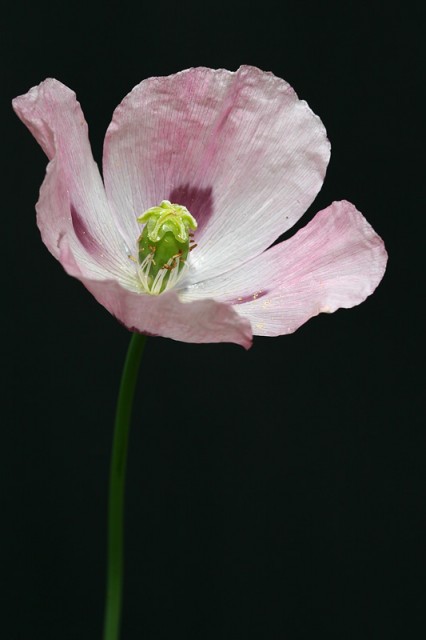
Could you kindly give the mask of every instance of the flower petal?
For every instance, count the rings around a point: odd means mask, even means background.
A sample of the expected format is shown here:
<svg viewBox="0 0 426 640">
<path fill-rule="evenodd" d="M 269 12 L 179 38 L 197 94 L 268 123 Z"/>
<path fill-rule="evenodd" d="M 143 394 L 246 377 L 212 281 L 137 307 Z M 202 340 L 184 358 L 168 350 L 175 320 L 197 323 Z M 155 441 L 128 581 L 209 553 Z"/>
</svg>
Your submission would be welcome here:
<svg viewBox="0 0 426 640">
<path fill-rule="evenodd" d="M 252 343 L 252 334 L 250 322 L 239 315 L 231 305 L 209 299 L 198 300 L 191 302 L 182 302 L 175 291 L 171 290 L 158 296 L 136 293 L 121 287 L 118 282 L 111 280 L 100 281 L 86 278 L 81 274 L 65 239 L 61 244 L 61 263 L 67 266 L 67 271 L 79 279 L 99 302 L 113 315 L 130 330 L 151 335 L 161 336 L 184 342 L 205 343 L 234 342 L 248 349 Z"/>
<path fill-rule="evenodd" d="M 219 277 L 189 288 L 183 295 L 184 301 L 207 296 L 233 304 L 241 316 L 251 321 L 254 335 L 274 336 L 293 332 L 310 318 L 322 312 L 332 313 L 339 308 L 349 308 L 360 303 L 373 292 L 383 277 L 387 260 L 387 254 L 381 239 L 354 205 L 346 201 L 334 203 L 317 214 L 309 224 L 288 240 L 273 247 L 238 269 Z"/>
<path fill-rule="evenodd" d="M 253 67 L 243 66 L 234 72 L 204 68 L 190 69 L 171 76 L 147 79 L 134 88 L 116 109 L 105 139 L 104 156 L 104 175 L 106 190 L 118 210 L 126 212 L 128 241 L 138 235 L 136 216 L 165 199 L 186 206 L 198 220 L 199 229 L 196 235 L 197 249 L 191 255 L 193 267 L 192 283 L 224 272 L 259 254 L 298 220 L 312 202 L 321 187 L 329 159 L 330 149 L 325 130 L 320 120 L 283 80 Z"/>
<path fill-rule="evenodd" d="M 73 255 L 85 273 L 94 277 L 109 276 L 113 273 L 119 273 L 128 262 L 124 242 L 114 223 L 114 216 L 108 203 L 98 168 L 92 157 L 86 122 L 74 92 L 55 79 L 47 79 L 24 95 L 13 99 L 13 108 L 37 140 L 50 160 L 37 207 L 37 221 L 44 242 L 55 257 L 59 257 L 61 239 L 67 235 Z"/>
</svg>

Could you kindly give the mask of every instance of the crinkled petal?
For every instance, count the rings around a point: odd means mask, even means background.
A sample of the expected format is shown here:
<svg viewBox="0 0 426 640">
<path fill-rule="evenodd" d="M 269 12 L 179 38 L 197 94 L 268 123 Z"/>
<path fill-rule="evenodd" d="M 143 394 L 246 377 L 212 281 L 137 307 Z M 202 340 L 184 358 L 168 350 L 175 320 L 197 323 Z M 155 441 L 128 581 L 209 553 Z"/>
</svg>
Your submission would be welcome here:
<svg viewBox="0 0 426 640">
<path fill-rule="evenodd" d="M 111 207 L 108 203 L 99 170 L 93 159 L 88 136 L 88 128 L 74 92 L 55 79 L 47 79 L 24 95 L 13 99 L 13 108 L 40 144 L 50 161 L 37 206 L 37 221 L 44 242 L 55 257 L 59 259 L 61 239 L 66 236 L 74 256 L 83 272 L 92 277 L 110 277 L 127 267 L 128 260 L 124 241 L 117 229 Z"/>
<path fill-rule="evenodd" d="M 332 313 L 339 308 L 350 308 L 360 303 L 375 290 L 385 272 L 387 255 L 383 242 L 355 206 L 346 201 L 334 203 L 317 214 L 309 224 L 288 240 L 273 247 L 238 269 L 219 277 L 188 288 L 183 295 L 183 299 L 189 300 L 207 296 L 234 304 L 239 314 L 251 321 L 254 335 L 276 336 L 293 332 L 310 318 L 322 312 Z"/>
<path fill-rule="evenodd" d="M 165 199 L 186 206 L 197 219 L 200 227 L 195 236 L 198 247 L 192 252 L 192 270 L 188 277 L 194 282 L 222 273 L 261 253 L 281 234 L 293 225 L 307 209 L 321 187 L 329 159 L 330 149 L 323 124 L 285 81 L 253 67 L 243 66 L 234 72 L 204 68 L 193 68 L 168 77 L 149 78 L 136 86 L 117 108 L 105 139 L 104 156 L 104 175 L 106 190 L 118 210 L 126 213 L 128 242 L 138 234 L 136 216 Z"/>
<path fill-rule="evenodd" d="M 61 262 L 66 266 L 69 273 L 80 279 L 96 300 L 130 330 L 152 335 L 161 336 L 184 342 L 203 343 L 234 342 L 248 349 L 252 343 L 252 334 L 250 322 L 239 315 L 231 305 L 209 299 L 198 300 L 190 302 L 182 302 L 176 292 L 172 290 L 157 296 L 132 292 L 120 286 L 118 282 L 111 280 L 100 281 L 86 278 L 81 274 L 65 239 L 61 244 Z"/>
<path fill-rule="evenodd" d="M 231 342 L 238 344 L 248 349 L 252 343 L 252 334 L 250 322 L 238 314 L 231 305 L 207 299 L 183 303 L 173 290 L 158 296 L 153 296 L 134 293 L 123 288 L 115 281 L 82 281 L 100 303 L 128 328 L 134 331 L 171 338 L 179 341 L 195 343 L 208 343 Z"/>
</svg>

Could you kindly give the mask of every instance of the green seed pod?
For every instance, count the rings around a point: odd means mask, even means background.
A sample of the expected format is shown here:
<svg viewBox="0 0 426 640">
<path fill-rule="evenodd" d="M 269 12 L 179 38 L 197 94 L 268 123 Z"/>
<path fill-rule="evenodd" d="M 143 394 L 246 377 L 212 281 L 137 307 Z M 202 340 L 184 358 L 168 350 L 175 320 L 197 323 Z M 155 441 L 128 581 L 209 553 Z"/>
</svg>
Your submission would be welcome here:
<svg viewBox="0 0 426 640">
<path fill-rule="evenodd" d="M 138 217 L 137 221 L 146 223 L 138 242 L 139 275 L 144 289 L 149 293 L 157 295 L 173 287 L 179 278 L 185 265 L 186 260 L 191 249 L 190 244 L 191 238 L 189 229 L 196 229 L 197 225 L 196 221 L 186 208 L 180 205 L 172 204 L 168 201 L 162 201 L 160 206 L 151 208 Z"/>
</svg>

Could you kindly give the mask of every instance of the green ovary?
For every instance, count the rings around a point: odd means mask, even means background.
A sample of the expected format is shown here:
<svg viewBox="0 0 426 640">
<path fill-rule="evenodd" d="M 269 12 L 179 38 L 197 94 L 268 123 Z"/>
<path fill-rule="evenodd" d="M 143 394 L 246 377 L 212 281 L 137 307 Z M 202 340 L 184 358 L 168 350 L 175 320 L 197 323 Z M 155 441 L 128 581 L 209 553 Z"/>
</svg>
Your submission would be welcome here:
<svg viewBox="0 0 426 640">
<path fill-rule="evenodd" d="M 191 238 L 189 230 L 197 227 L 196 221 L 184 206 L 172 204 L 168 201 L 164 201 L 157 207 L 153 207 L 137 218 L 139 222 L 145 222 L 145 226 L 138 240 L 138 250 L 139 272 L 142 285 L 146 292 L 157 295 L 174 286 L 185 265 L 186 260 L 191 249 L 190 244 Z"/>
</svg>

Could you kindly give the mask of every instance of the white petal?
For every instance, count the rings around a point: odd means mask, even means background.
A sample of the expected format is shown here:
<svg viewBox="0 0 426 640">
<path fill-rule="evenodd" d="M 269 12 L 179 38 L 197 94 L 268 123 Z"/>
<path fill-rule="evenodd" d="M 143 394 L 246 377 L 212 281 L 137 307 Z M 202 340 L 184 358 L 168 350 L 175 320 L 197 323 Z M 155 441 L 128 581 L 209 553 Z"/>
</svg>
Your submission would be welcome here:
<svg viewBox="0 0 426 640">
<path fill-rule="evenodd" d="M 202 68 L 191 69 L 168 77 L 150 78 L 137 85 L 117 108 L 105 139 L 104 158 L 104 176 L 107 193 L 119 210 L 126 213 L 126 230 L 129 241 L 139 233 L 135 217 L 165 199 L 186 206 L 197 219 L 199 226 L 196 236 L 197 247 L 192 254 L 192 283 L 236 267 L 263 251 L 281 234 L 293 225 L 307 209 L 321 187 L 329 158 L 330 149 L 325 130 L 320 120 L 283 80 L 253 67 L 244 66 L 235 72 Z"/>
</svg>

